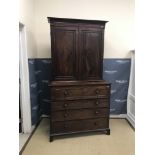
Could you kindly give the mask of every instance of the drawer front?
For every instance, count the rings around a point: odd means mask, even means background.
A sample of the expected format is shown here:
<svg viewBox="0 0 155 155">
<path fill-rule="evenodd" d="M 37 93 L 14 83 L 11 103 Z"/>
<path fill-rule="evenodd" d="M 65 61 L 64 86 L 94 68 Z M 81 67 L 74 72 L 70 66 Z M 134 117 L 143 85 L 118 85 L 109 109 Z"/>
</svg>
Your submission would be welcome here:
<svg viewBox="0 0 155 155">
<path fill-rule="evenodd" d="M 109 97 L 109 92 L 110 86 L 108 85 L 104 85 L 102 86 L 80 86 L 64 87 L 53 87 L 52 89 L 52 93 L 51 95 L 53 100 L 70 99 L 72 99 L 84 97 L 89 97 L 89 96 L 98 98 L 99 97 Z"/>
<path fill-rule="evenodd" d="M 71 110 L 59 111 L 53 112 L 51 113 L 52 121 L 63 121 L 72 120 L 87 119 L 91 118 L 104 117 L 108 117 L 109 113 L 109 109 L 107 108 L 101 108 L 97 109 L 98 108 L 94 109 L 87 109 Z"/>
<path fill-rule="evenodd" d="M 108 123 L 109 125 L 108 120 L 109 122 L 108 118 L 100 118 L 98 119 L 82 120 L 78 121 L 74 121 L 60 122 L 55 122 L 53 123 L 52 121 L 51 128 L 51 132 L 56 133 L 64 133 L 71 132 L 86 131 L 100 129 L 108 128 Z"/>
<path fill-rule="evenodd" d="M 67 101 L 62 101 L 52 102 L 51 105 L 51 110 L 54 111 L 62 110 L 71 109 L 75 109 L 90 108 L 105 107 L 109 107 L 109 100 L 105 98 L 106 99 L 97 99 L 87 100 L 83 100 Z"/>
</svg>

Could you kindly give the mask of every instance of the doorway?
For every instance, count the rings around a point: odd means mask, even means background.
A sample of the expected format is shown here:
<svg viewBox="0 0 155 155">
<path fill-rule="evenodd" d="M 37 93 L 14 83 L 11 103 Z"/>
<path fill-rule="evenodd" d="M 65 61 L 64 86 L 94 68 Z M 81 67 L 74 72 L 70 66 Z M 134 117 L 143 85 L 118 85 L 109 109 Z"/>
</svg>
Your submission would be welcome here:
<svg viewBox="0 0 155 155">
<path fill-rule="evenodd" d="M 29 78 L 28 61 L 27 51 L 26 38 L 26 29 L 24 25 L 25 24 L 19 23 L 19 111 L 20 113 L 19 118 L 21 126 L 21 132 L 24 133 L 31 133 L 31 108 L 30 101 Z"/>
</svg>

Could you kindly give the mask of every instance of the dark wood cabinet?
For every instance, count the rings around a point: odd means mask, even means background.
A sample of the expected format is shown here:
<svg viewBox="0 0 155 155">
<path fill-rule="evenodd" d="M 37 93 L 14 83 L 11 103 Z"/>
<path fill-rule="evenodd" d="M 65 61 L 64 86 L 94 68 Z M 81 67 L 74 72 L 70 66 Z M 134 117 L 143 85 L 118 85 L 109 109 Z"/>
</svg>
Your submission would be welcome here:
<svg viewBox="0 0 155 155">
<path fill-rule="evenodd" d="M 53 79 L 49 85 L 51 88 L 51 112 L 50 141 L 52 141 L 53 136 L 80 132 L 97 131 L 104 131 L 108 134 L 110 134 L 109 124 L 110 92 L 110 84 L 102 79 L 103 73 L 103 64 L 104 42 L 104 31 L 105 25 L 107 21 L 88 20 L 59 18 L 47 17 L 50 24 L 51 40 L 52 69 L 53 75 Z"/>
<path fill-rule="evenodd" d="M 102 79 L 103 56 L 104 46 L 104 29 L 106 21 L 97 21 L 81 20 L 67 19 L 55 18 L 51 18 L 49 17 L 48 19 L 51 26 L 51 43 L 52 51 L 51 49 L 52 55 L 53 72 L 54 80 L 97 80 Z"/>
</svg>

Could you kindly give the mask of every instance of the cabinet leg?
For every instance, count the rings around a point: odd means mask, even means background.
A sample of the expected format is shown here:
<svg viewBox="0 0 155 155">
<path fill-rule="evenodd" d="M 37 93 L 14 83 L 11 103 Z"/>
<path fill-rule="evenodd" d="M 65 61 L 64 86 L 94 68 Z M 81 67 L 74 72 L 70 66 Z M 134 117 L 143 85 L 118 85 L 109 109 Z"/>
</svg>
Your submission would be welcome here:
<svg viewBox="0 0 155 155">
<path fill-rule="evenodd" d="M 53 136 L 50 136 L 50 142 L 54 141 L 53 140 Z"/>
<path fill-rule="evenodd" d="M 106 135 L 110 135 L 110 129 L 106 129 Z"/>
</svg>

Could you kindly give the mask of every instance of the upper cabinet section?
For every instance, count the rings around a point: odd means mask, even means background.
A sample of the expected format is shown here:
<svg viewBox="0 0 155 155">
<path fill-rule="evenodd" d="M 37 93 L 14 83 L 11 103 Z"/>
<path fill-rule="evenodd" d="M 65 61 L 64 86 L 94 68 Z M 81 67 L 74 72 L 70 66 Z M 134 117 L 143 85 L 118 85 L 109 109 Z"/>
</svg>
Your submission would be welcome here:
<svg viewBox="0 0 155 155">
<path fill-rule="evenodd" d="M 48 20 L 50 24 L 51 40 L 52 63 L 53 69 L 53 79 L 56 80 L 98 80 L 102 79 L 103 61 L 102 62 L 103 57 L 104 43 L 104 30 L 106 21 L 86 20 L 74 19 L 54 18 L 48 17 Z"/>
</svg>

